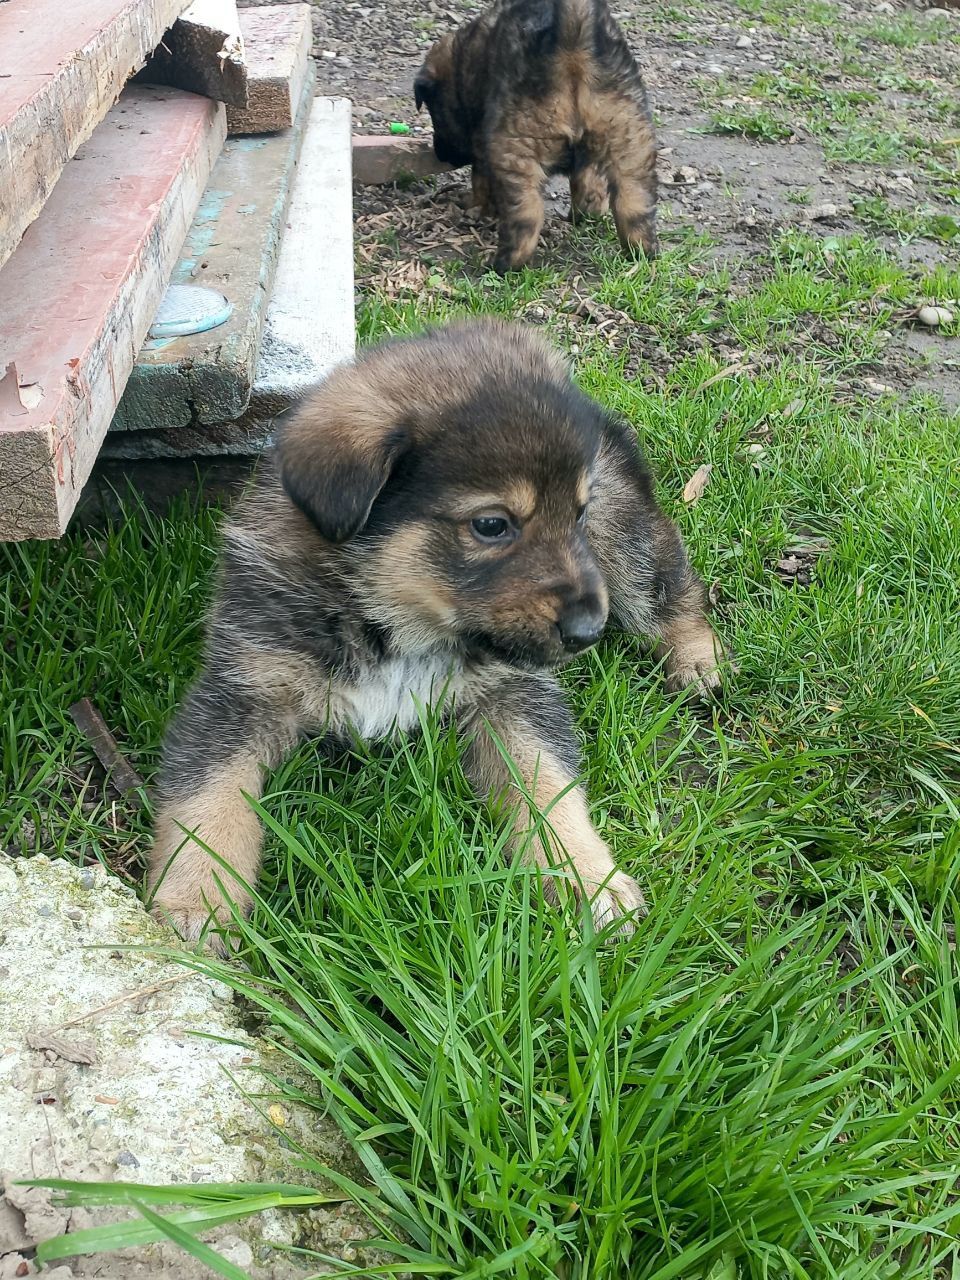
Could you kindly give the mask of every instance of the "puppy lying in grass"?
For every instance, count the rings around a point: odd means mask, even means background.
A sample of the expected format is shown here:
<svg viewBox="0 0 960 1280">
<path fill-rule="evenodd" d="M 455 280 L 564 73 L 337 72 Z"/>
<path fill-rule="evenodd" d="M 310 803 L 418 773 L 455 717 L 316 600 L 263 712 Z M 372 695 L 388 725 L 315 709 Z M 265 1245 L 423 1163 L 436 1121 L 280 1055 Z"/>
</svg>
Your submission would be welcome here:
<svg viewBox="0 0 960 1280">
<path fill-rule="evenodd" d="M 596 216 L 611 208 L 623 251 L 656 255 L 656 142 L 643 80 L 622 32 L 604 0 L 499 0 L 453 33 L 443 36 L 429 52 L 413 86 L 417 108 L 426 105 L 432 120 L 436 158 L 457 167 L 471 165 L 474 199 L 484 212 L 498 221 L 499 245 L 493 266 L 501 274 L 529 263 L 538 243 L 544 219 L 543 187 L 548 176 L 559 173 L 570 176 L 571 215 Z"/>
<path fill-rule="evenodd" d="M 576 389 L 561 358 L 532 331 L 489 319 L 385 343 L 335 371 L 285 422 L 254 483 L 228 521 L 202 670 L 167 732 L 156 798 L 156 831 L 149 872 L 153 909 L 190 941 L 230 918 L 224 891 L 244 910 L 250 897 L 201 846 L 212 848 L 252 885 L 261 859 L 261 824 L 243 796 L 262 793 L 262 771 L 278 764 L 303 735 L 320 735 L 331 749 L 418 728 L 418 702 L 454 718 L 463 741 L 464 767 L 476 791 L 509 814 L 518 843 L 532 827 L 527 798 L 547 816 L 531 846 L 539 863 L 567 868 L 600 927 L 621 917 L 625 928 L 644 903 L 637 883 L 618 869 L 590 820 L 585 794 L 576 783 L 580 759 L 573 723 L 553 669 L 597 642 L 608 622 L 658 641 L 672 686 L 716 687 L 722 650 L 707 620 L 705 588 L 691 569 L 677 529 L 659 510 L 632 429 Z"/>
</svg>

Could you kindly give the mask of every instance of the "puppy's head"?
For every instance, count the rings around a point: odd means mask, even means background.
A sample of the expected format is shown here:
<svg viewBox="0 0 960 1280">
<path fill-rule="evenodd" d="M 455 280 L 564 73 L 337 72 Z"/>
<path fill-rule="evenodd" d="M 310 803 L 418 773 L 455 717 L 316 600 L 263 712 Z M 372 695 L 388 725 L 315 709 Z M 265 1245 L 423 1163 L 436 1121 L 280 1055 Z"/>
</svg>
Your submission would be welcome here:
<svg viewBox="0 0 960 1280">
<path fill-rule="evenodd" d="M 432 121 L 434 150 L 438 161 L 457 167 L 469 166 L 473 161 L 471 130 L 458 101 L 456 86 L 456 54 L 453 34 L 447 34 L 434 44 L 428 53 L 414 82 L 415 103 L 418 110 L 426 105 Z"/>
<path fill-rule="evenodd" d="M 573 387 L 559 359 L 526 330 L 487 321 L 373 349 L 351 367 L 338 370 L 281 431 L 277 445 L 284 488 L 328 542 L 340 545 L 339 561 L 348 565 L 353 591 L 367 617 L 388 627 L 403 649 L 446 646 L 532 668 L 555 665 L 597 641 L 607 618 L 607 590 L 587 537 L 585 519 L 597 454 L 606 433 L 615 429 L 601 408 Z"/>
</svg>

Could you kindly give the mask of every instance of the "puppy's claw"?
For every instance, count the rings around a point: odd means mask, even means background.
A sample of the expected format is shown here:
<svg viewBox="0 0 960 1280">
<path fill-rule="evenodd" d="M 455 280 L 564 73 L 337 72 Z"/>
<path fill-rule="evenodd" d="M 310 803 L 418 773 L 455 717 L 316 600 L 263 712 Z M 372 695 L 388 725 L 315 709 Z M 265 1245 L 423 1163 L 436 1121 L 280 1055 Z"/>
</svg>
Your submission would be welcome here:
<svg viewBox="0 0 960 1280">
<path fill-rule="evenodd" d="M 151 906 L 151 915 L 159 922 L 172 928 L 186 944 L 194 947 L 200 943 L 213 954 L 224 959 L 231 953 L 231 946 L 224 932 L 219 931 L 227 928 L 233 917 L 228 905 L 222 901 L 213 909 L 204 901 L 189 903 L 177 899 L 165 900 L 158 897 Z M 252 903 L 237 901 L 237 906 L 247 915 Z"/>
<path fill-rule="evenodd" d="M 646 913 L 646 903 L 643 893 L 636 881 L 624 873 L 617 871 L 608 878 L 603 885 L 590 892 L 590 885 L 583 888 L 590 893 L 589 904 L 595 928 L 598 932 L 617 921 L 619 926 L 613 931 L 616 936 L 630 936 L 637 927 L 638 917 Z"/>
<path fill-rule="evenodd" d="M 708 700 L 716 695 L 722 686 L 725 676 L 735 674 L 738 668 L 719 640 L 712 632 L 697 643 L 675 647 L 667 654 L 665 684 L 668 690 L 675 693 L 688 690 L 701 700 Z"/>
</svg>

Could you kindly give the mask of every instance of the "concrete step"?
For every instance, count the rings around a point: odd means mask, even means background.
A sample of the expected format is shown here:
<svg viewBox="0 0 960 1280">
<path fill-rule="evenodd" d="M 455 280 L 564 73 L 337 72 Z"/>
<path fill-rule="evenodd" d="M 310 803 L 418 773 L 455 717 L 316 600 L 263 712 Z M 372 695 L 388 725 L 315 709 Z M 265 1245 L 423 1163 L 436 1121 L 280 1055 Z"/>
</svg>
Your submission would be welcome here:
<svg viewBox="0 0 960 1280">
<path fill-rule="evenodd" d="M 226 135 L 225 107 L 204 98 L 170 89 L 130 86 L 67 168 L 0 277 L 0 539 L 54 538 L 62 534 L 89 473 Z"/>
<path fill-rule="evenodd" d="M 65 165 L 114 104 L 129 76 L 139 68 L 184 8 L 188 0 L 4 0 L 0 7 L 0 267 L 11 256 L 27 226 L 36 218 Z"/>
<path fill-rule="evenodd" d="M 148 338 L 139 354 L 111 428 L 115 430 L 178 428 L 196 421 L 205 425 L 239 417 L 248 405 L 254 381 L 264 320 L 278 260 L 296 166 L 313 97 L 313 77 L 303 87 L 300 113 L 293 127 L 278 134 L 228 139 L 217 163 L 170 280 L 174 284 L 198 284 L 221 292 L 232 305 L 232 314 L 224 324 L 202 333 L 173 338 Z"/>
<path fill-rule="evenodd" d="M 111 431 L 101 451 L 104 460 L 248 455 L 258 453 L 270 436 L 275 418 L 287 410 L 299 395 L 320 380 L 336 364 L 353 356 L 355 349 L 352 194 L 351 187 L 351 108 L 348 99 L 314 98 L 303 143 L 262 340 L 252 395 L 247 411 L 236 420 L 159 430 Z"/>
<path fill-rule="evenodd" d="M 228 112 L 228 129 L 231 135 L 269 132 L 289 128 L 295 119 L 308 73 L 309 56 L 312 40 L 311 5 L 303 3 L 246 7 L 239 11 L 240 28 L 244 43 L 248 67 L 247 78 L 248 101 L 245 108 L 229 107 Z"/>
</svg>

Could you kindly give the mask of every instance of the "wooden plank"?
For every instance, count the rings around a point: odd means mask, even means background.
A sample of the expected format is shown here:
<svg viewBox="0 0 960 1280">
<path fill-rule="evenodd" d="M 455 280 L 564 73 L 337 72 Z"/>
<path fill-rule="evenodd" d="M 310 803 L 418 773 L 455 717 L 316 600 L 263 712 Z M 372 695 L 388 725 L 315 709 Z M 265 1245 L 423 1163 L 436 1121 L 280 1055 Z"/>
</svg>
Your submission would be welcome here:
<svg viewBox="0 0 960 1280">
<path fill-rule="evenodd" d="M 311 8 L 307 3 L 245 7 L 238 12 L 248 61 L 248 103 L 245 109 L 231 107 L 228 111 L 228 129 L 231 134 L 255 134 L 289 128 L 295 119 L 308 73 L 308 62 L 312 39 Z"/>
<path fill-rule="evenodd" d="M 174 24 L 152 56 L 138 79 L 147 83 L 164 84 L 200 94 L 244 109 L 248 104 L 247 63 L 235 0 L 194 0 Z"/>
<path fill-rule="evenodd" d="M 351 176 L 351 105 L 348 99 L 314 98 L 302 149 L 264 331 L 253 392 L 246 412 L 234 421 L 170 429 L 111 432 L 103 444 L 103 461 L 250 455 L 258 453 L 270 437 L 275 419 L 287 410 L 304 391 L 321 380 L 337 364 L 354 356 L 355 348 L 352 193 Z"/>
<path fill-rule="evenodd" d="M 129 76 L 138 69 L 185 6 L 185 0 L 7 0 L 0 4 L 0 267 L 11 256 L 28 224 L 36 217 L 66 164 L 115 102 Z"/>
<path fill-rule="evenodd" d="M 313 76 L 305 83 L 298 118 L 292 128 L 273 135 L 228 139 L 218 160 L 170 281 L 175 284 L 200 284 L 222 292 L 234 306 L 230 320 L 208 332 L 168 339 L 146 339 L 128 382 L 111 430 L 182 428 L 194 421 L 207 425 L 240 417 L 250 400 L 265 315 L 277 265 L 295 171 L 313 95 Z"/>
<path fill-rule="evenodd" d="M 225 108 L 207 99 L 170 89 L 135 86 L 127 90 L 63 174 L 40 216 L 28 229 L 17 251 L 0 272 L 0 376 L 5 371 L 6 396 L 0 396 L 0 539 L 51 538 L 62 534 L 92 465 L 225 136 Z"/>
<path fill-rule="evenodd" d="M 355 135 L 353 139 L 353 180 L 362 185 L 377 185 L 388 184 L 404 178 L 418 178 L 444 172 L 451 172 L 451 166 L 438 161 L 431 141 L 384 135 Z"/>
</svg>

